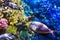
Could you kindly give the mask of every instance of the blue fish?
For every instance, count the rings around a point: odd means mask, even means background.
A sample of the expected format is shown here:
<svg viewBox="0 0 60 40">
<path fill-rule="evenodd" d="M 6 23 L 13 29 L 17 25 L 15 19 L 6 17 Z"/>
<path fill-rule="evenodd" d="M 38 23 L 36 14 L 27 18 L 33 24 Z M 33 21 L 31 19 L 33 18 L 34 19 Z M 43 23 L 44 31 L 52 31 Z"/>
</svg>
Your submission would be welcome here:
<svg viewBox="0 0 60 40">
<path fill-rule="evenodd" d="M 8 2 L 8 6 L 13 7 L 11 8 L 18 9 L 19 8 L 18 5 L 12 2 Z"/>
</svg>

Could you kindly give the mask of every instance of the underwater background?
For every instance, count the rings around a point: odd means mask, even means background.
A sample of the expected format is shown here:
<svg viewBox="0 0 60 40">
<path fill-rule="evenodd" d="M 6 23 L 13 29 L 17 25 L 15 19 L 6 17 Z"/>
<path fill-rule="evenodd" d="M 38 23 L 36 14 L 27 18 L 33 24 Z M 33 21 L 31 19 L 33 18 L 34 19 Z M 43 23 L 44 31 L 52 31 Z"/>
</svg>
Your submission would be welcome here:
<svg viewBox="0 0 60 40">
<path fill-rule="evenodd" d="M 24 11 L 25 15 L 27 16 L 35 14 L 35 19 L 34 17 L 33 21 L 38 21 L 43 23 L 47 25 L 50 29 L 55 30 L 59 30 L 60 31 L 60 0 L 21 0 L 22 3 L 25 8 Z M 55 32 L 57 33 L 55 33 L 58 40 L 60 40 L 60 32 Z M 33 14 L 31 14 L 32 11 Z M 39 40 L 38 37 L 37 40 Z M 35 40 L 36 40 L 36 39 L 35 38 Z M 41 38 L 41 40 L 42 40 L 42 39 Z"/>
<path fill-rule="evenodd" d="M 10 34 L 13 34 L 15 36 L 15 35 L 19 37 L 16 37 L 16 40 L 19 38 L 20 38 L 20 40 L 60 40 L 60 0 L 0 0 L 0 3 L 1 5 L 0 5 L 0 19 L 2 19 L 5 18 L 6 20 L 8 20 L 7 26 L 8 25 L 7 32 L 9 32 Z M 43 35 L 31 31 L 28 28 L 29 27 L 29 22 L 36 21 L 40 22 L 44 24 L 49 28 L 52 30 L 56 30 L 57 32 L 54 33 L 55 34 L 55 37 L 52 36 L 51 34 Z M 28 20 L 28 18 L 29 16 L 33 16 L 34 15 L 34 18 L 31 21 L 25 21 Z M 2 24 L 2 26 L 0 25 L 1 28 L 4 24 Z M 26 22 L 26 25 L 25 25 Z M 25 27 L 27 27 L 25 28 Z M 3 29 L 4 30 L 4 28 Z M 0 30 L 0 31 L 2 31 Z M 1 20 L 0 21 L 1 21 Z M 20 24 L 19 23 L 20 23 Z M 19 24 L 19 25 L 18 24 Z M 5 26 L 4 26 L 5 27 Z M 0 32 L 1 33 L 1 32 Z M 5 32 L 4 32 L 5 33 Z M 31 32 L 31 33 L 30 32 Z M 3 36 L 4 37 L 4 36 Z M 12 37 L 11 38 L 12 38 Z M 15 40 L 15 39 L 14 40 Z"/>
</svg>

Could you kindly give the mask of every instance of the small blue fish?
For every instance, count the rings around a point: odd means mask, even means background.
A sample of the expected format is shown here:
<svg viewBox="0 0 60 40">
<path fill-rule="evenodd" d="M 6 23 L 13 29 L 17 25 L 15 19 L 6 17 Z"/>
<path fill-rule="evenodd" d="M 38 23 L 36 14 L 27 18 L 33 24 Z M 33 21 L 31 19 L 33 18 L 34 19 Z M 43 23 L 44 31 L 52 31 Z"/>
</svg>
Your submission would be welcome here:
<svg viewBox="0 0 60 40">
<path fill-rule="evenodd" d="M 18 5 L 12 2 L 8 2 L 8 6 L 13 7 L 11 8 L 18 9 L 19 8 Z"/>
</svg>

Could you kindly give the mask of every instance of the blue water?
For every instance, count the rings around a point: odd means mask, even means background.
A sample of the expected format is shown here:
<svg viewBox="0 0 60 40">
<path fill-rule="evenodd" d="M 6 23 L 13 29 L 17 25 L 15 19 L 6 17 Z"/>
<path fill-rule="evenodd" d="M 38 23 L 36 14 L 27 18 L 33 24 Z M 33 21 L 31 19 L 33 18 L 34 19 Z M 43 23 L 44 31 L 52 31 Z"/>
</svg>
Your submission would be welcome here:
<svg viewBox="0 0 60 40">
<path fill-rule="evenodd" d="M 47 25 L 50 29 L 55 30 L 60 30 L 60 0 L 22 0 L 23 5 L 25 6 L 25 11 L 24 11 L 26 16 L 28 16 L 32 14 L 30 13 L 32 10 L 33 14 L 36 14 L 34 19 L 32 20 L 35 21 L 39 21 Z M 57 40 L 60 40 L 60 35 L 59 37 L 60 32 L 56 32 L 56 35 L 55 33 Z M 36 40 L 35 38 L 34 40 Z M 24 5 L 24 4 L 25 4 L 26 5 Z"/>
</svg>

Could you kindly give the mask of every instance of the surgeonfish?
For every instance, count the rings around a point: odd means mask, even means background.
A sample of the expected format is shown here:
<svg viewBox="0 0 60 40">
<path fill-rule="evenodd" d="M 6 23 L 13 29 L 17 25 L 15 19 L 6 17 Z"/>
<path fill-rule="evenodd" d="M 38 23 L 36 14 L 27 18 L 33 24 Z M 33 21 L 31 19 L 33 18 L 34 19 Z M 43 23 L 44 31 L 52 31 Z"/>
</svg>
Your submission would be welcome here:
<svg viewBox="0 0 60 40">
<path fill-rule="evenodd" d="M 54 33 L 54 31 L 49 28 L 44 24 L 40 22 L 34 21 L 32 22 L 31 22 L 29 27 L 34 31 L 38 33 L 40 32 L 41 33 L 42 32 L 47 32 L 49 35 L 49 33 L 53 35 L 54 36 L 55 36 Z M 43 33 L 43 34 L 44 34 L 45 33 Z"/>
</svg>

